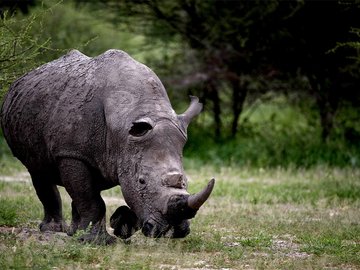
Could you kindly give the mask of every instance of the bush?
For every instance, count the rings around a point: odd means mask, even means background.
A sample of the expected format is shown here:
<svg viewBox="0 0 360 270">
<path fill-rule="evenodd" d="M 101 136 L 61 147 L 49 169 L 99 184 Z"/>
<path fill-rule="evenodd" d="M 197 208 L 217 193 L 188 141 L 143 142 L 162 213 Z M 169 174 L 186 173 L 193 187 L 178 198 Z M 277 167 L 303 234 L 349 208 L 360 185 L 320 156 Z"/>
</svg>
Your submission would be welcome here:
<svg viewBox="0 0 360 270">
<path fill-rule="evenodd" d="M 39 64 L 38 56 L 42 51 L 46 50 L 46 46 L 49 40 L 40 41 L 38 36 L 33 36 L 31 32 L 37 19 L 37 14 L 21 19 L 15 18 L 14 16 L 8 17 L 6 13 L 5 13 L 3 18 L 0 19 L 0 97 L 0 101 L 11 83 L 22 74 L 30 70 Z"/>
<path fill-rule="evenodd" d="M 322 141 L 320 137 L 321 131 L 320 120 L 315 117 L 310 119 L 301 112 L 299 108 L 289 103 L 286 99 L 276 98 L 260 105 L 252 114 L 248 115 L 250 108 L 246 108 L 242 118 L 247 120 L 242 122 L 241 129 L 235 138 L 214 138 L 210 118 L 206 114 L 199 117 L 189 130 L 189 141 L 186 146 L 184 156 L 192 160 L 199 159 L 200 163 L 210 163 L 220 166 L 244 166 L 267 167 L 309 167 L 318 165 L 341 166 L 360 166 L 360 146 L 344 139 L 344 129 L 340 129 L 326 142 Z M 356 112 L 347 107 L 338 117 L 339 122 L 347 119 Z M 317 115 L 308 111 L 306 115 Z"/>
</svg>

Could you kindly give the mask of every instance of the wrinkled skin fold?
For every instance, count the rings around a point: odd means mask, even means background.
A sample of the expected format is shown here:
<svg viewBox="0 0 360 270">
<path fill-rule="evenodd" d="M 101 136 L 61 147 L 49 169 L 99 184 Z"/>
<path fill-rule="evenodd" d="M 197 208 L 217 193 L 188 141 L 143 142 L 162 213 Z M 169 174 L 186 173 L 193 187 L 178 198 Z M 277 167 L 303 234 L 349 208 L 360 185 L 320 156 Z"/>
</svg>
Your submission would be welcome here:
<svg viewBox="0 0 360 270">
<path fill-rule="evenodd" d="M 40 225 L 40 231 L 65 231 L 71 236 L 79 230 L 86 231 L 79 240 L 101 244 L 110 244 L 116 240 L 106 231 L 105 220 L 106 206 L 99 192 L 120 185 L 127 206 L 120 206 L 112 215 L 110 221 L 115 236 L 126 239 L 140 229 L 148 237 L 184 237 L 190 232 L 189 221 L 208 198 L 214 186 L 214 179 L 199 193 L 191 195 L 187 192 L 187 180 L 182 164 L 182 151 L 187 139 L 187 128 L 193 118 L 201 112 L 202 106 L 197 97 L 192 96 L 189 107 L 183 114 L 177 115 L 172 108 L 165 89 L 157 76 L 146 66 L 136 61 L 123 51 L 110 50 L 94 58 L 88 57 L 78 51 L 74 50 L 60 58 L 44 65 L 24 75 L 13 83 L 4 99 L 1 111 L 1 124 L 4 135 L 13 153 L 28 169 L 37 194 L 44 208 L 44 218 Z M 64 186 L 72 200 L 72 219 L 69 227 L 64 221 L 62 211 L 61 198 L 57 187 Z"/>
</svg>

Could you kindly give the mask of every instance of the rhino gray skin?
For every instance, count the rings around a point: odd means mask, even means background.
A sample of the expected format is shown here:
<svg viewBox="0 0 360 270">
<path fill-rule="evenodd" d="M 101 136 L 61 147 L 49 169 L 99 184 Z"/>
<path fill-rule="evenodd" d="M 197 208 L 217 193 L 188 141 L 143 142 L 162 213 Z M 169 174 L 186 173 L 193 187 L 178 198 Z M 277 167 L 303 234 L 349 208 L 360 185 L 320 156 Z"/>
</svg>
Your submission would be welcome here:
<svg viewBox="0 0 360 270">
<path fill-rule="evenodd" d="M 165 89 L 159 79 L 149 68 L 133 59 L 127 53 L 117 50 L 110 50 L 94 58 L 87 57 L 75 49 L 67 54 L 28 73 L 13 83 L 4 100 L 1 112 L 1 123 L 4 135 L 14 155 L 27 167 L 37 194 L 44 207 L 44 218 L 40 225 L 40 231 L 66 231 L 71 236 L 78 230 L 87 230 L 80 238 L 85 242 L 111 243 L 116 239 L 107 233 L 105 225 L 105 204 L 99 192 L 120 184 L 127 206 L 122 206 L 111 216 L 111 225 L 114 229 L 114 234 L 122 238 L 127 238 L 140 228 L 147 237 L 185 237 L 189 232 L 189 221 L 211 193 L 214 185 L 214 179 L 199 194 L 189 195 L 187 191 L 187 183 L 182 164 L 182 151 L 187 138 L 187 127 L 193 117 L 200 113 L 202 106 L 196 97 L 191 97 L 191 104 L 183 114 L 177 115 L 172 108 Z M 72 222 L 69 228 L 63 220 L 61 202 L 57 185 L 64 186 L 72 199 Z"/>
</svg>

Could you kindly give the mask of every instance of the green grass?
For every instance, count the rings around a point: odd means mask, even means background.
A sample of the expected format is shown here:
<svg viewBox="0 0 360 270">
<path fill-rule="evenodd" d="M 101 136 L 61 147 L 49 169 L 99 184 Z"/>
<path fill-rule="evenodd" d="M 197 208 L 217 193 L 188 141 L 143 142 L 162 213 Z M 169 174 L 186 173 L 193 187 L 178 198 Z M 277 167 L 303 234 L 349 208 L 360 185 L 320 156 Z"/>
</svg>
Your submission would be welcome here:
<svg viewBox="0 0 360 270">
<path fill-rule="evenodd" d="M 0 127 L 0 175 L 7 175 L 15 173 L 19 171 L 20 170 L 24 170 L 24 168 L 20 162 L 14 157 L 12 155 L 11 151 L 8 146 L 2 134 L 2 131 Z M 0 105 L 1 107 L 1 102 Z"/>
<path fill-rule="evenodd" d="M 140 233 L 135 233 L 129 245 L 119 241 L 115 246 L 103 247 L 80 244 L 73 238 L 62 235 L 44 235 L 36 230 L 42 215 L 42 207 L 36 196 L 32 185 L 28 182 L 2 182 L 0 176 L 0 262 L 4 269 L 21 269 L 25 268 L 48 269 L 55 267 L 62 269 L 217 269 L 225 268 L 232 269 L 325 269 L 356 269 L 360 267 L 360 199 L 359 188 L 360 170 L 353 168 L 316 167 L 309 169 L 265 169 L 225 167 L 221 168 L 206 166 L 199 169 L 190 166 L 188 169 L 190 192 L 196 192 L 214 175 L 217 179 L 215 189 L 210 199 L 193 220 L 190 235 L 183 239 L 147 239 Z M 70 199 L 62 188 L 65 219 L 70 220 Z M 122 198 L 120 188 L 114 188 L 101 194 L 106 198 Z M 119 205 L 118 201 L 107 204 L 108 218 Z M 27 235 L 19 229 L 31 230 L 31 234 Z M 14 233 L 10 233 L 12 226 L 16 228 Z M 187 160 L 186 164 L 191 164 L 191 160 Z"/>
</svg>

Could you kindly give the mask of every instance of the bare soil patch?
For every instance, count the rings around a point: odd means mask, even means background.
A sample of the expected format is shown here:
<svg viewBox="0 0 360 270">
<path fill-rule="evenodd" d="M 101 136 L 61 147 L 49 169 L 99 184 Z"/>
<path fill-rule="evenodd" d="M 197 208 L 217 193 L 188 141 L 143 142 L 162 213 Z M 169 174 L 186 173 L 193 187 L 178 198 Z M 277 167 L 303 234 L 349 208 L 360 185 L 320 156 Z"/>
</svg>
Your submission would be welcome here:
<svg viewBox="0 0 360 270">
<path fill-rule="evenodd" d="M 49 231 L 45 232 L 41 232 L 37 229 L 30 228 L 24 227 L 20 228 L 16 227 L 0 227 L 0 234 L 11 235 L 15 236 L 18 239 L 22 241 L 30 240 L 31 239 L 36 241 L 42 244 L 47 244 L 51 243 L 59 245 L 64 245 L 65 241 L 69 239 L 69 237 L 66 233 L 60 232 L 51 232 Z"/>
</svg>

